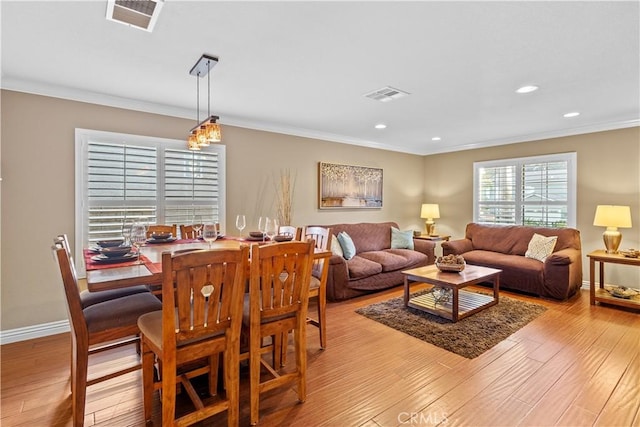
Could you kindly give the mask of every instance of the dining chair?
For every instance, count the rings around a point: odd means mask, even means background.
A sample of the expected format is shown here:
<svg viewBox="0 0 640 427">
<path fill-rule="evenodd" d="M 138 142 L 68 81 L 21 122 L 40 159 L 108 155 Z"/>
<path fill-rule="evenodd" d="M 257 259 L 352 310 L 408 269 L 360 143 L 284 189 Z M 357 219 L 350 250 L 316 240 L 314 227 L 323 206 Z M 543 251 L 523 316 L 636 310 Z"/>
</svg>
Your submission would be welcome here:
<svg viewBox="0 0 640 427">
<path fill-rule="evenodd" d="M 162 285 L 163 306 L 162 311 L 145 314 L 139 318 L 138 323 L 141 332 L 143 369 L 143 403 L 145 420 L 150 421 L 152 414 L 153 393 L 155 389 L 161 389 L 162 415 L 162 425 L 189 425 L 226 410 L 229 426 L 237 426 L 239 422 L 239 368 L 240 336 L 246 273 L 249 256 L 248 246 L 242 245 L 235 249 L 200 250 L 179 253 L 163 252 L 162 257 L 163 280 Z M 176 384 L 181 385 L 193 402 L 195 410 L 176 419 Z M 190 380 L 208 373 L 208 393 L 216 398 L 203 402 Z M 225 397 L 216 396 L 219 361 L 222 354 Z M 154 362 L 158 360 L 160 379 L 156 381 L 154 375 Z M 204 358 L 207 363 L 203 366 L 194 363 Z"/>
<path fill-rule="evenodd" d="M 302 229 L 299 227 L 282 225 L 279 228 L 278 234 L 281 235 L 286 236 L 290 236 L 295 240 L 300 240 L 301 238 L 301 233 Z"/>
<path fill-rule="evenodd" d="M 149 292 L 143 292 L 103 301 L 84 307 L 80 296 L 75 266 L 64 243 L 58 239 L 54 239 L 52 250 L 59 266 L 65 293 L 70 324 L 72 345 L 71 366 L 71 385 L 73 426 L 78 427 L 83 426 L 87 387 L 139 369 L 141 364 L 129 366 L 93 379 L 88 379 L 89 356 L 96 353 L 139 342 L 137 322 L 138 317 L 145 313 L 161 309 L 162 303 Z"/>
<path fill-rule="evenodd" d="M 180 227 L 180 238 L 183 239 L 196 239 L 200 236 L 198 236 L 198 231 L 194 229 L 194 224 L 187 225 L 181 224 Z M 202 224 L 200 224 L 200 230 L 202 230 Z"/>
<path fill-rule="evenodd" d="M 311 265 L 313 258 L 314 246 L 313 242 L 292 241 L 267 245 L 253 245 L 251 249 L 251 257 L 249 295 L 245 297 L 242 325 L 244 337 L 248 337 L 248 351 L 241 354 L 241 360 L 249 359 L 250 379 L 250 421 L 253 426 L 258 422 L 260 394 L 287 384 L 295 384 L 299 402 L 306 400 L 306 369 L 307 365 L 306 346 L 306 316 L 308 300 Z M 279 373 L 280 367 L 276 361 L 281 350 L 276 341 L 290 330 L 294 330 L 295 352 L 296 360 L 294 368 Z M 261 366 L 265 366 L 271 378 L 261 381 Z M 262 356 L 267 354 L 272 354 L 271 366 Z M 263 338 L 271 337 L 270 344 L 263 344 Z"/>
<path fill-rule="evenodd" d="M 329 263 L 329 259 L 316 259 L 313 264 L 310 285 L 309 299 L 316 297 L 317 303 L 317 319 L 308 317 L 306 321 L 319 329 L 320 345 L 321 349 L 325 349 L 327 340 L 326 335 L 326 306 L 327 302 L 326 293 L 326 288 Z M 322 250 L 330 250 L 331 246 L 331 241 L 333 236 L 330 228 L 315 226 L 309 226 L 302 229 L 302 240 L 314 240 L 316 248 Z"/>
<path fill-rule="evenodd" d="M 161 233 L 171 233 L 174 238 L 178 237 L 177 236 L 177 224 L 167 225 L 161 225 L 155 224 L 147 226 L 147 238 L 151 238 L 154 233 L 158 234 Z"/>
<path fill-rule="evenodd" d="M 137 286 L 130 286 L 111 290 L 90 292 L 87 290 L 82 290 L 79 286 L 81 305 L 83 309 L 92 305 L 130 295 L 146 292 L 150 292 L 150 288 L 144 285 L 139 285 Z M 62 234 L 54 238 L 54 244 L 59 244 L 67 250 L 67 255 L 71 260 L 72 258 L 69 241 L 66 234 Z"/>
</svg>

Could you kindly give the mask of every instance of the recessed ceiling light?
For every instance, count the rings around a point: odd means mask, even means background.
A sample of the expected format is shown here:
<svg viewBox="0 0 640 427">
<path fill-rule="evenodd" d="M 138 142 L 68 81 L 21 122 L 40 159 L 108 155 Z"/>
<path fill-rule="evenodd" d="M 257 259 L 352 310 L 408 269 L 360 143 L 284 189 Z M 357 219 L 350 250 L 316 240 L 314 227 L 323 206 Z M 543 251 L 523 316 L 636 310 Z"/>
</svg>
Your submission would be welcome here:
<svg viewBox="0 0 640 427">
<path fill-rule="evenodd" d="M 530 85 L 526 85 L 528 86 L 523 86 L 517 89 L 516 92 L 521 94 L 533 92 L 539 89 L 539 87 L 538 86 Z"/>
<path fill-rule="evenodd" d="M 581 114 L 578 112 L 570 112 L 565 114 L 564 113 L 563 117 L 568 118 L 579 116 Z"/>
<path fill-rule="evenodd" d="M 435 136 L 437 137 L 432 137 L 431 140 L 434 141 L 440 141 L 441 139 L 442 138 Z"/>
<path fill-rule="evenodd" d="M 377 129 L 385 129 L 387 126 L 385 124 L 379 123 L 381 124 L 376 124 L 375 127 Z"/>
</svg>

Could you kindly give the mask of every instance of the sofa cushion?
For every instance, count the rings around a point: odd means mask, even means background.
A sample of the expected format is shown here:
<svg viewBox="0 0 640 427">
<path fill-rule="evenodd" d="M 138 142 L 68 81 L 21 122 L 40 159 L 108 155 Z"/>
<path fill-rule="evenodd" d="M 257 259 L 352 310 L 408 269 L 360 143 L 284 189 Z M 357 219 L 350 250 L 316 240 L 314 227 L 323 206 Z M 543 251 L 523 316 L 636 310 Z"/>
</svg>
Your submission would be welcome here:
<svg viewBox="0 0 640 427">
<path fill-rule="evenodd" d="M 391 249 L 414 249 L 413 236 L 413 230 L 401 231 L 395 227 L 391 227 Z"/>
<path fill-rule="evenodd" d="M 349 279 L 358 279 L 368 277 L 382 272 L 382 265 L 378 263 L 364 258 L 359 255 L 357 255 L 347 261 L 347 266 L 349 274 Z"/>
<path fill-rule="evenodd" d="M 525 254 L 526 257 L 538 260 L 538 261 L 545 262 L 546 258 L 552 254 L 557 240 L 557 236 L 552 236 L 546 237 L 536 233 L 535 232 L 529 243 L 528 248 Z"/>
<path fill-rule="evenodd" d="M 421 252 L 415 250 L 405 249 L 389 249 L 384 251 L 399 256 L 406 260 L 406 265 L 400 268 L 404 269 L 408 266 L 414 265 L 418 263 L 424 263 L 425 265 L 428 261 L 428 256 Z"/>
<path fill-rule="evenodd" d="M 344 257 L 344 254 L 341 246 L 337 238 L 337 236 L 333 235 L 331 241 L 331 248 L 330 248 L 333 255 L 338 255 L 336 256 Z"/>
<path fill-rule="evenodd" d="M 469 223 L 466 229 L 466 237 L 472 241 L 473 249 L 478 250 L 484 250 L 503 253 L 504 254 L 515 254 L 519 251 L 514 251 L 514 249 L 522 238 L 522 234 L 519 227 L 515 228 L 511 226 L 482 225 L 473 223 Z M 530 239 L 529 235 L 525 240 L 525 245 Z M 524 256 L 524 250 L 519 254 Z"/>
<path fill-rule="evenodd" d="M 352 239 L 345 231 L 339 233 L 337 237 L 339 242 L 342 249 L 343 255 L 345 259 L 350 260 L 356 253 L 356 249 Z"/>
<path fill-rule="evenodd" d="M 476 250 L 464 253 L 465 261 L 469 264 L 479 265 L 502 270 L 500 277 L 500 287 L 512 289 L 517 289 L 522 291 L 540 295 L 544 281 L 544 264 L 536 260 L 518 255 L 508 255 L 490 251 Z"/>
<path fill-rule="evenodd" d="M 356 248 L 356 253 L 387 249 L 391 247 L 391 235 L 390 228 L 394 227 L 398 228 L 398 224 L 394 222 L 383 222 L 381 223 L 361 223 L 345 224 L 321 225 L 324 227 L 330 227 L 333 233 L 338 234 L 343 231 L 347 232 L 353 241 Z"/>
<path fill-rule="evenodd" d="M 387 250 L 379 251 L 364 252 L 359 254 L 358 256 L 374 262 L 382 266 L 382 272 L 393 271 L 403 268 L 408 264 L 406 258 L 392 253 Z"/>
</svg>

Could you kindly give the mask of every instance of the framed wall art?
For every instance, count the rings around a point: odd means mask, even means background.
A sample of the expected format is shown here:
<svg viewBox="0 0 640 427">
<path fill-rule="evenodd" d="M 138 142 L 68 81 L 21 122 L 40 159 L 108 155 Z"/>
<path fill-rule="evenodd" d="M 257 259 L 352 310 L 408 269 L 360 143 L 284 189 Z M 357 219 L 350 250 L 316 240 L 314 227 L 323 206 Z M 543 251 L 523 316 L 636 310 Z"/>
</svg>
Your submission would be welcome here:
<svg viewBox="0 0 640 427">
<path fill-rule="evenodd" d="M 319 162 L 319 209 L 336 209 L 353 208 L 378 209 L 383 207 L 383 169 L 377 168 Z"/>
</svg>

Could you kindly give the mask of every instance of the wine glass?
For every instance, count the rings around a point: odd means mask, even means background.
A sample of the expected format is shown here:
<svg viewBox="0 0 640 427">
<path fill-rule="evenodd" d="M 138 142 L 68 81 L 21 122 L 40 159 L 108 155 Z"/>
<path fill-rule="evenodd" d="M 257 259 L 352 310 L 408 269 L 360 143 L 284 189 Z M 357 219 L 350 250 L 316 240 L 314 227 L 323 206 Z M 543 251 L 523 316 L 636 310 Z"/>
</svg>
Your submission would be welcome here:
<svg viewBox="0 0 640 427">
<path fill-rule="evenodd" d="M 137 264 L 142 264 L 140 257 L 140 248 L 145 242 L 147 238 L 146 233 L 146 226 L 142 223 L 137 222 L 132 224 L 131 229 L 130 242 L 136 247 L 137 251 Z"/>
<path fill-rule="evenodd" d="M 202 232 L 204 240 L 209 244 L 209 249 L 212 249 L 212 243 L 216 240 L 218 235 L 216 223 L 206 223 L 203 227 L 203 232 Z"/>
<path fill-rule="evenodd" d="M 237 215 L 236 220 L 236 228 L 239 230 L 240 236 L 238 237 L 242 237 L 242 231 L 246 226 L 246 222 L 245 215 Z"/>
<path fill-rule="evenodd" d="M 279 226 L 276 218 L 271 218 L 273 219 L 268 218 L 266 222 L 266 234 L 272 243 L 274 238 L 278 233 Z"/>
<path fill-rule="evenodd" d="M 122 230 L 122 234 L 124 241 L 124 245 L 131 245 L 131 235 L 133 223 L 133 221 L 125 220 L 124 222 L 123 220 Z"/>
<path fill-rule="evenodd" d="M 192 228 L 194 232 L 194 238 L 196 238 L 200 237 L 200 231 L 203 227 L 203 223 L 202 216 L 198 215 L 194 215 L 193 224 L 192 223 Z"/>
<path fill-rule="evenodd" d="M 265 240 L 266 230 L 269 219 L 268 217 L 263 217 L 262 215 L 259 219 L 258 228 L 261 233 L 262 233 L 263 237 L 263 243 Z"/>
</svg>

